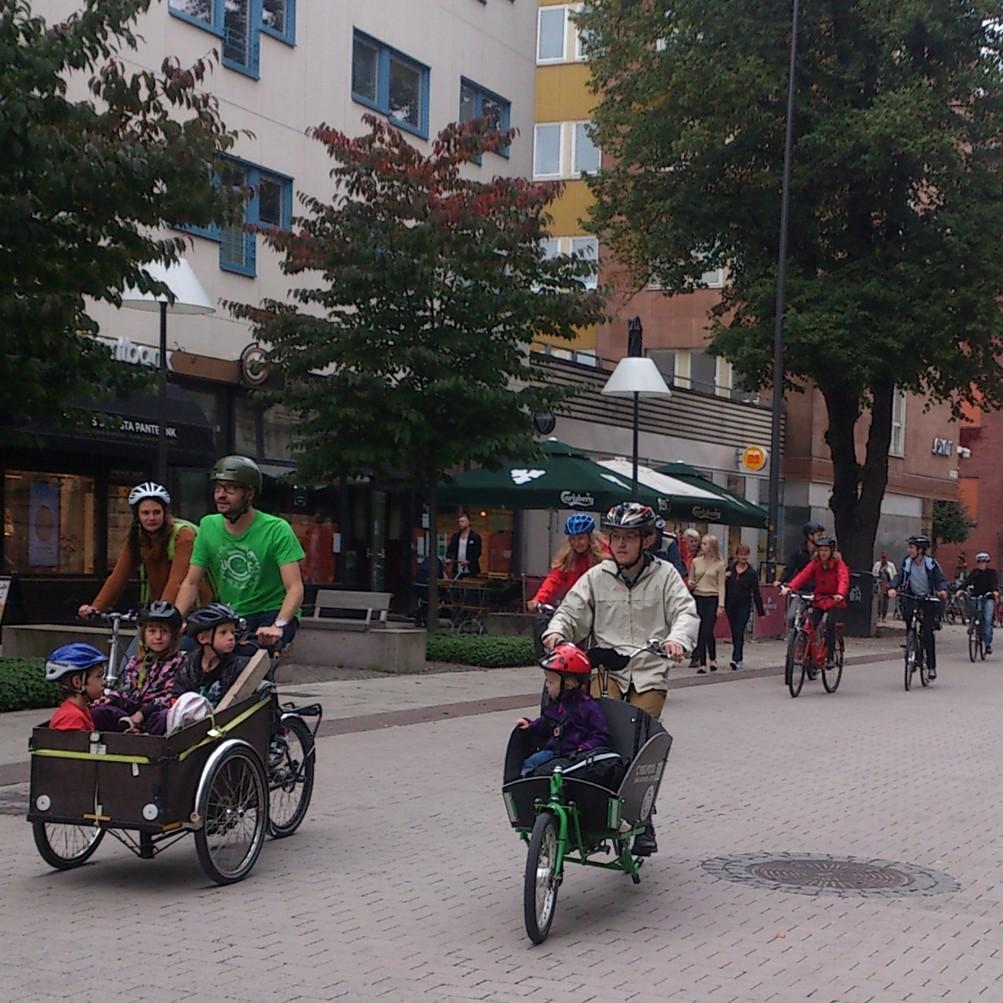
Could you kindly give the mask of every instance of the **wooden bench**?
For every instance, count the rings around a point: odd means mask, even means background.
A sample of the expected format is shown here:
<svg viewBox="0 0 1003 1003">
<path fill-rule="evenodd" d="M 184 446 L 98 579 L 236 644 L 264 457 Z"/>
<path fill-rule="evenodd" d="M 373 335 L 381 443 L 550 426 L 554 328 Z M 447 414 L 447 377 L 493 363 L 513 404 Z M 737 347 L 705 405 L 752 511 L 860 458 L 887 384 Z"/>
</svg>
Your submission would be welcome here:
<svg viewBox="0 0 1003 1003">
<path fill-rule="evenodd" d="M 330 625 L 348 629 L 369 630 L 373 623 L 373 614 L 378 613 L 377 623 L 385 628 L 392 593 L 323 589 L 319 589 L 316 596 L 313 615 L 309 619 L 304 618 L 303 625 L 318 626 Z M 354 618 L 343 618 L 323 614 L 333 610 L 366 612 L 364 619 Z"/>
</svg>

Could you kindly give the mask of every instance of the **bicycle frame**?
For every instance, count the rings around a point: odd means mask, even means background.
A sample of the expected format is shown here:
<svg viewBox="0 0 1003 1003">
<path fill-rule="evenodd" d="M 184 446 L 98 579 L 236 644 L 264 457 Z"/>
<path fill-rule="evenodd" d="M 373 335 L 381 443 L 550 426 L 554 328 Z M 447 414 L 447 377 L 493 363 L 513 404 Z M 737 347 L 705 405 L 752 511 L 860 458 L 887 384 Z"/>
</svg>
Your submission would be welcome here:
<svg viewBox="0 0 1003 1003">
<path fill-rule="evenodd" d="M 565 800 L 563 771 L 556 769 L 549 779 L 550 786 L 549 799 L 535 802 L 536 813 L 549 812 L 555 817 L 558 827 L 555 868 L 554 872 L 558 883 L 562 880 L 565 861 L 603 869 L 623 871 L 635 878 L 638 873 L 644 858 L 635 858 L 630 850 L 630 841 L 645 830 L 645 825 L 641 824 L 625 829 L 617 835 L 618 855 L 612 860 L 597 861 L 590 858 L 598 854 L 608 853 L 610 840 L 608 836 L 590 847 L 582 831 L 579 810 L 576 804 Z M 520 832 L 521 837 L 527 844 L 530 838 L 528 833 Z"/>
</svg>

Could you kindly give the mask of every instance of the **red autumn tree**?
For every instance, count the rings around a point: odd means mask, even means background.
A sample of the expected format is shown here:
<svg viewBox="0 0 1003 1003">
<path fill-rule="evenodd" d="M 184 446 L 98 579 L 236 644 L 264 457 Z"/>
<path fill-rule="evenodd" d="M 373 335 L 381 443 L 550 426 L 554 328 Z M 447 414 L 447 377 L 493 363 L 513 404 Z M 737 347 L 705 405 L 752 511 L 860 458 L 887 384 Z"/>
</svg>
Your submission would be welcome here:
<svg viewBox="0 0 1003 1003">
<path fill-rule="evenodd" d="M 464 462 L 492 465 L 504 458 L 533 456 L 532 415 L 555 407 L 567 392 L 536 379 L 528 345 L 539 334 L 571 339 L 576 328 L 599 321 L 602 297 L 585 286 L 594 264 L 571 256 L 546 257 L 542 248 L 556 187 L 507 176 L 480 180 L 470 167 L 514 141 L 482 121 L 450 125 L 436 137 L 427 156 L 380 118 L 366 116 L 367 134 L 355 138 L 323 125 L 312 132 L 332 156 L 334 191 L 329 197 L 300 196 L 304 212 L 289 231 L 267 232 L 266 241 L 283 254 L 283 273 L 298 280 L 287 302 L 268 300 L 259 305 L 230 305 L 237 315 L 251 320 L 272 361 L 284 375 L 282 401 L 300 416 L 293 446 L 302 475 L 316 479 L 372 474 L 398 476 L 424 491 L 435 527 L 437 481 Z M 430 609 L 436 609 L 435 575 L 430 575 Z"/>
</svg>

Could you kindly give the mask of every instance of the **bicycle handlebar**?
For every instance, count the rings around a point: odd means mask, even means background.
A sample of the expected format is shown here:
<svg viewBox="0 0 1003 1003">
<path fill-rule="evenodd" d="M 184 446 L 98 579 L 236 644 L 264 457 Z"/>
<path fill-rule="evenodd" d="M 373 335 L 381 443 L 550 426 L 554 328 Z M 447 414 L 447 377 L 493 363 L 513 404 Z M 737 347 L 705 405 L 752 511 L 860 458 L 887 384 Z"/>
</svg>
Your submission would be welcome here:
<svg viewBox="0 0 1003 1003">
<path fill-rule="evenodd" d="M 126 624 L 138 622 L 138 614 L 133 611 L 125 612 L 93 610 L 80 619 L 91 622 L 99 622 L 103 624 L 111 626 L 117 622 Z"/>
</svg>

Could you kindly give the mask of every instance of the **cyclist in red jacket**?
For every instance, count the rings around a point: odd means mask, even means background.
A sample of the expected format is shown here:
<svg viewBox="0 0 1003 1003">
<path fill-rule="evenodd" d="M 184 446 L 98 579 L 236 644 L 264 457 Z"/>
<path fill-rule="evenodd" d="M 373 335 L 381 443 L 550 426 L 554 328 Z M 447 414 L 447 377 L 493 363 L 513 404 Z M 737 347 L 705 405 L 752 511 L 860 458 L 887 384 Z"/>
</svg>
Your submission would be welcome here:
<svg viewBox="0 0 1003 1003">
<path fill-rule="evenodd" d="M 816 550 L 811 560 L 782 588 L 782 592 L 803 590 L 809 582 L 814 582 L 814 602 L 812 612 L 812 623 L 817 630 L 823 615 L 828 612 L 826 631 L 827 665 L 831 664 L 835 647 L 836 626 L 841 620 L 840 610 L 846 608 L 850 582 L 850 571 L 840 554 L 835 550 L 836 542 L 831 536 L 820 536 L 815 543 Z"/>
<path fill-rule="evenodd" d="M 558 605 L 572 587 L 583 574 L 608 556 L 608 551 L 602 539 L 597 532 L 594 517 L 584 513 L 574 513 L 566 519 L 564 530 L 566 542 L 558 552 L 553 562 L 551 570 L 533 597 L 527 603 L 527 609 L 531 612 L 536 612 L 539 604 Z"/>
</svg>

